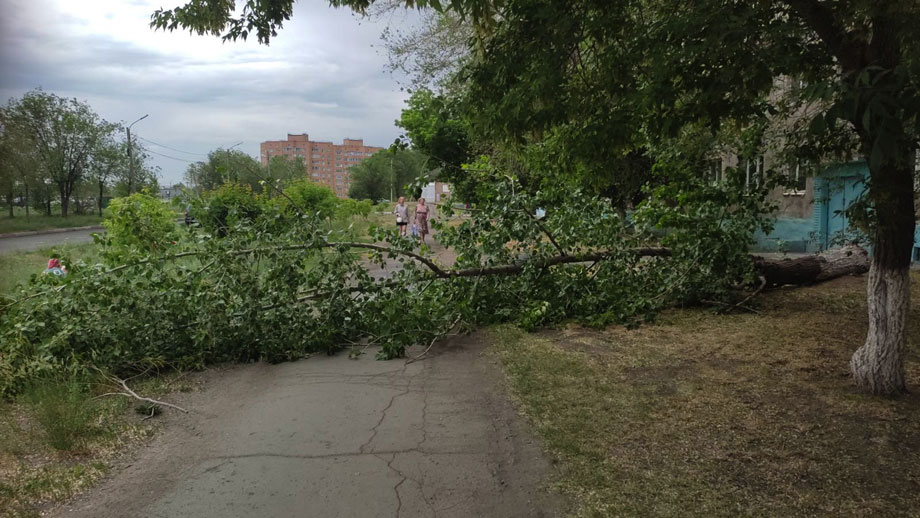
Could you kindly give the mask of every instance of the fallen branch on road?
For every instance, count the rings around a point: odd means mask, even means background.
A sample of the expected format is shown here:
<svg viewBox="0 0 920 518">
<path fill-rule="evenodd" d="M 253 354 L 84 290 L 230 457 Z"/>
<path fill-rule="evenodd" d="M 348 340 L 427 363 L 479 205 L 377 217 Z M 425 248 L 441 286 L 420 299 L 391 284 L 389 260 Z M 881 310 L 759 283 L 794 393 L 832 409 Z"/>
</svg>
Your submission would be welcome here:
<svg viewBox="0 0 920 518">
<path fill-rule="evenodd" d="M 100 369 L 95 369 L 101 373 L 106 379 L 120 386 L 125 391 L 121 392 L 109 392 L 97 396 L 93 399 L 109 396 L 124 396 L 133 398 L 143 402 L 175 409 L 187 414 L 189 411 L 183 408 L 173 404 L 157 400 L 139 395 L 127 386 L 127 381 L 105 373 Z"/>
</svg>

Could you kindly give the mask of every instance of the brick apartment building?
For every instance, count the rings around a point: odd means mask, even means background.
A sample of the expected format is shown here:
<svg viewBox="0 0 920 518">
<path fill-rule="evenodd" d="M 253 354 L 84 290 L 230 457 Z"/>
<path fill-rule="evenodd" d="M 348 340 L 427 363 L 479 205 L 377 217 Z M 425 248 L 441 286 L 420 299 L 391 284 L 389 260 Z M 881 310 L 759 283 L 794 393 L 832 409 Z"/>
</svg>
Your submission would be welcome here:
<svg viewBox="0 0 920 518">
<path fill-rule="evenodd" d="M 308 176 L 313 181 L 331 188 L 340 197 L 347 197 L 350 181 L 349 168 L 359 163 L 384 148 L 364 145 L 363 139 L 344 139 L 341 145 L 330 142 L 310 141 L 307 133 L 302 134 L 287 134 L 287 140 L 267 141 L 260 143 L 261 164 L 266 165 L 274 156 L 286 156 L 290 158 L 300 158 L 304 160 Z"/>
</svg>

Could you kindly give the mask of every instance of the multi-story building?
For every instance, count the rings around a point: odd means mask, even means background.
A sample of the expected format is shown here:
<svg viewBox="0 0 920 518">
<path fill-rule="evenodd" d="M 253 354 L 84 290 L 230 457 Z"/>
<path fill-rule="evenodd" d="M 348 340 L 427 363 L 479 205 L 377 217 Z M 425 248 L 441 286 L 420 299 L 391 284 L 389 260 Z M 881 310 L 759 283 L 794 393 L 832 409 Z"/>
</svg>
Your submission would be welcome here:
<svg viewBox="0 0 920 518">
<path fill-rule="evenodd" d="M 287 134 L 287 140 L 267 141 L 260 143 L 261 163 L 266 166 L 272 158 L 278 156 L 286 156 L 293 159 L 302 159 L 305 164 L 308 177 L 313 181 L 331 188 L 340 197 L 346 197 L 350 186 L 349 168 L 361 162 L 384 148 L 365 145 L 363 139 L 344 139 L 342 144 L 309 140 L 308 134 Z"/>
</svg>

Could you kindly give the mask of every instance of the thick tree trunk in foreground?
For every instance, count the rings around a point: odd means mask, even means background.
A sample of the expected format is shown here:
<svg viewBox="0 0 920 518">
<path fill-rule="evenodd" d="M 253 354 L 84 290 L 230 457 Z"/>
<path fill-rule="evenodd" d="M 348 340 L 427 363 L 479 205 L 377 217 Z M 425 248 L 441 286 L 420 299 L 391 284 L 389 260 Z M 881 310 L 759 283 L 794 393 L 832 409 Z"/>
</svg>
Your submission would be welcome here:
<svg viewBox="0 0 920 518">
<path fill-rule="evenodd" d="M 817 255 L 812 255 L 793 259 L 767 260 L 760 257 L 754 257 L 755 269 L 766 280 L 766 287 L 780 286 L 789 284 L 798 285 L 816 283 L 847 275 L 866 273 L 869 269 L 869 257 L 865 249 L 854 245 L 850 245 L 842 248 L 830 250 Z"/>
<path fill-rule="evenodd" d="M 876 213 L 876 228 L 872 261 L 867 290 L 869 327 L 865 344 L 854 353 L 850 365 L 856 383 L 862 389 L 875 394 L 897 394 L 905 391 L 904 358 L 906 351 L 907 322 L 910 302 L 910 284 L 909 271 L 915 223 L 914 219 L 913 174 L 906 156 L 896 165 L 883 166 L 872 172 L 872 188 L 870 192 Z"/>
<path fill-rule="evenodd" d="M 855 381 L 860 388 L 875 394 L 896 394 L 904 391 L 906 387 L 904 376 L 904 359 L 906 340 L 906 331 L 910 299 L 909 268 L 889 268 L 879 265 L 877 261 L 873 261 L 868 279 L 868 303 L 869 327 L 865 344 L 856 351 L 852 357 L 850 365 Z"/>
</svg>

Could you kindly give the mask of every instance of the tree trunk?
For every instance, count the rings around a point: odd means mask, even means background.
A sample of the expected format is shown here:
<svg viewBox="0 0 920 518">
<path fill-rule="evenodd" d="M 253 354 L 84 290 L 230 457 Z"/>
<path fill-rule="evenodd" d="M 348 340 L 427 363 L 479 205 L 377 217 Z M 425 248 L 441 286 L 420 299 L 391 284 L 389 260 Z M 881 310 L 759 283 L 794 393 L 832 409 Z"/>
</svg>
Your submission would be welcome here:
<svg viewBox="0 0 920 518">
<path fill-rule="evenodd" d="M 29 216 L 29 208 L 30 210 L 29 204 L 30 198 L 29 200 L 28 182 L 25 182 L 24 185 L 25 192 L 24 203 L 26 217 L 28 220 Z"/>
<path fill-rule="evenodd" d="M 60 190 L 61 215 L 65 218 L 68 217 L 69 200 L 69 196 L 64 187 L 62 186 Z"/>
<path fill-rule="evenodd" d="M 876 214 L 876 226 L 873 255 L 867 288 L 869 327 L 865 344 L 853 354 L 850 365 L 856 384 L 862 389 L 875 394 L 897 394 L 905 391 L 904 358 L 906 351 L 906 336 L 910 297 L 910 285 L 909 270 L 913 241 L 914 225 L 913 175 L 908 160 L 902 159 L 896 164 L 886 164 L 873 171 L 870 194 Z"/>
<path fill-rule="evenodd" d="M 15 195 L 12 191 L 8 196 L 8 202 L 9 216 L 11 219 L 14 218 L 14 199 Z"/>
<path fill-rule="evenodd" d="M 855 245 L 850 245 L 842 248 L 829 250 L 820 254 L 791 259 L 769 260 L 759 257 L 753 257 L 756 271 L 766 280 L 766 287 L 811 284 L 847 275 L 862 274 L 869 271 L 870 264 L 867 250 Z"/>
<path fill-rule="evenodd" d="M 98 214 L 101 218 L 102 214 L 103 206 L 104 184 L 104 182 L 100 180 L 98 183 L 99 190 L 99 194 L 97 202 L 98 210 Z"/>
</svg>

